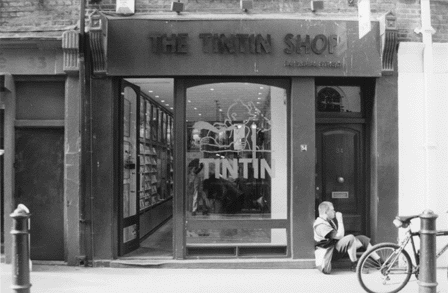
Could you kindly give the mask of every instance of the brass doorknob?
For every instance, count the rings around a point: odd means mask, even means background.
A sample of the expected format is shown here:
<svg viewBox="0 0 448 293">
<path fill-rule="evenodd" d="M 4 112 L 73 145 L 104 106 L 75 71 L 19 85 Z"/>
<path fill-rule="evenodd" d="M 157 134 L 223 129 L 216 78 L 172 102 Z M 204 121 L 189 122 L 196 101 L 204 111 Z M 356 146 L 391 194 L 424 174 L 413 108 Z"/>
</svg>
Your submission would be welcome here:
<svg viewBox="0 0 448 293">
<path fill-rule="evenodd" d="M 343 177 L 338 177 L 337 181 L 340 183 L 344 183 L 344 181 L 345 181 Z"/>
</svg>

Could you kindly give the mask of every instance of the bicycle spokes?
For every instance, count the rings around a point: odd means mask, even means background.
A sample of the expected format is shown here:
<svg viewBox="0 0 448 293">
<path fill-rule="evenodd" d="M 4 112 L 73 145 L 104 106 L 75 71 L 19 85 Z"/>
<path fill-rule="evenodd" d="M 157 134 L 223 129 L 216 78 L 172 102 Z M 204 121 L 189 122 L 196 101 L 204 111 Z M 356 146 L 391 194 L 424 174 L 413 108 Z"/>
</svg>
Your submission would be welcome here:
<svg viewBox="0 0 448 293">
<path fill-rule="evenodd" d="M 360 264 L 358 267 L 358 278 L 362 286 L 367 292 L 384 293 L 397 292 L 403 288 L 407 283 L 412 272 L 412 265 L 409 256 L 406 252 L 401 250 L 399 246 L 394 244 L 383 244 L 374 247 L 365 254 L 360 260 Z"/>
</svg>

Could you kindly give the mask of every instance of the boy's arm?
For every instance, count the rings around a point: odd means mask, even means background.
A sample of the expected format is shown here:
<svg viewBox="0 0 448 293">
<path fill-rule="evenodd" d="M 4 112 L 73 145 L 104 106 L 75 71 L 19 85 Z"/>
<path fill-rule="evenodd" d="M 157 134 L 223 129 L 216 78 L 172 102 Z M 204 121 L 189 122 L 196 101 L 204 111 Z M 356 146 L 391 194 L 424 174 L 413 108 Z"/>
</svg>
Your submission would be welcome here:
<svg viewBox="0 0 448 293">
<path fill-rule="evenodd" d="M 345 233 L 345 229 L 343 221 L 342 213 L 338 212 L 336 212 L 336 218 L 338 222 L 338 228 L 336 233 L 337 234 L 333 236 L 334 239 L 338 239 L 338 240 L 344 237 Z"/>
</svg>

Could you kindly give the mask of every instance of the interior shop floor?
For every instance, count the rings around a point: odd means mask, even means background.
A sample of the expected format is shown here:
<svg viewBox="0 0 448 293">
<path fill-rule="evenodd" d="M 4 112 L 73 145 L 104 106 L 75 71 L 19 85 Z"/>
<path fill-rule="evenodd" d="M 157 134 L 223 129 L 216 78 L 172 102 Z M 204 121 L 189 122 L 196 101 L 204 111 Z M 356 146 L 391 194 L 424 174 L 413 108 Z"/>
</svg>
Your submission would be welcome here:
<svg viewBox="0 0 448 293">
<path fill-rule="evenodd" d="M 173 222 L 172 218 L 171 218 L 152 234 L 147 238 L 140 243 L 140 247 L 136 250 L 130 253 L 125 255 L 124 257 L 171 257 L 173 254 L 173 238 L 172 234 L 173 230 L 172 222 Z"/>
</svg>

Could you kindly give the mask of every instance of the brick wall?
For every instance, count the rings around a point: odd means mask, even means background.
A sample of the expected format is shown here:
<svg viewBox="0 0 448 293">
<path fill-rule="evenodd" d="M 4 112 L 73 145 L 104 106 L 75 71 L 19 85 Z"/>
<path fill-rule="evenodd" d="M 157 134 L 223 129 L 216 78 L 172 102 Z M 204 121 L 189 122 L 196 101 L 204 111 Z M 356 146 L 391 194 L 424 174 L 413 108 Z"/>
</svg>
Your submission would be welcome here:
<svg viewBox="0 0 448 293">
<path fill-rule="evenodd" d="M 77 24 L 79 20 L 79 0 L 0 0 L 0 32 L 43 29 L 41 30 L 54 30 Z M 357 0 L 324 0 L 324 10 L 312 13 L 310 7 L 310 0 L 254 0 L 252 10 L 248 13 L 294 13 L 299 15 L 315 17 L 324 16 L 357 16 Z M 379 15 L 391 11 L 397 16 L 397 26 L 399 30 L 399 41 L 421 41 L 421 36 L 415 33 L 414 29 L 420 27 L 420 0 L 371 0 L 371 10 L 373 15 Z M 205 13 L 209 14 L 218 13 L 222 14 L 241 13 L 239 0 L 182 0 L 185 4 L 185 13 Z M 433 37 L 433 42 L 448 42 L 448 0 L 431 0 L 432 25 L 436 31 Z M 136 13 L 174 13 L 170 11 L 171 0 L 136 0 Z M 89 11 L 96 9 L 114 13 L 116 0 L 104 0 L 98 5 L 87 5 Z"/>
</svg>

